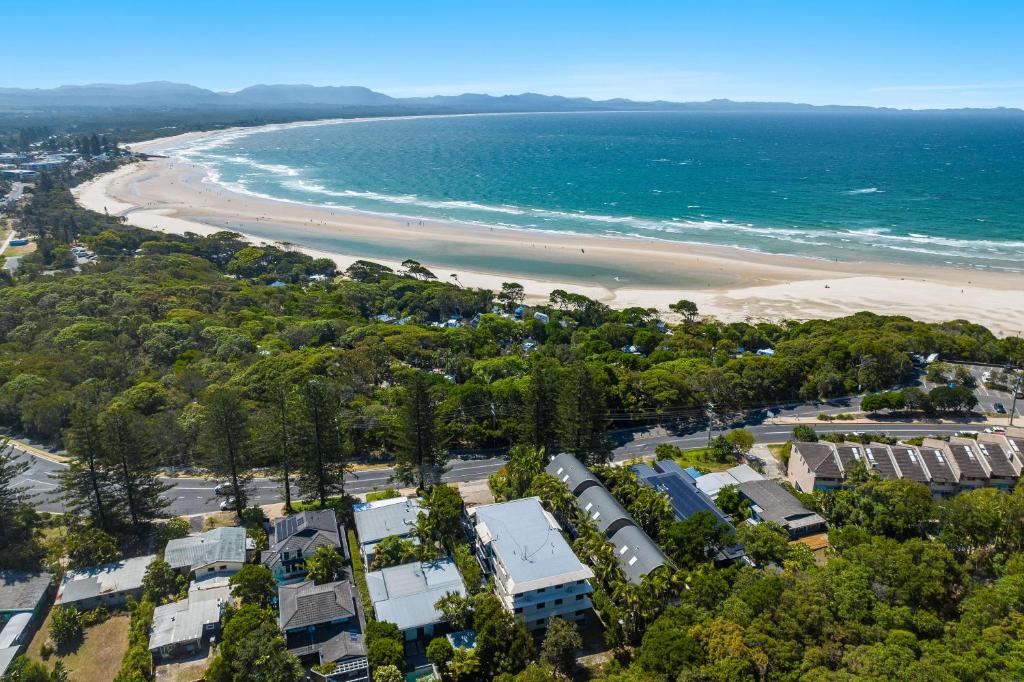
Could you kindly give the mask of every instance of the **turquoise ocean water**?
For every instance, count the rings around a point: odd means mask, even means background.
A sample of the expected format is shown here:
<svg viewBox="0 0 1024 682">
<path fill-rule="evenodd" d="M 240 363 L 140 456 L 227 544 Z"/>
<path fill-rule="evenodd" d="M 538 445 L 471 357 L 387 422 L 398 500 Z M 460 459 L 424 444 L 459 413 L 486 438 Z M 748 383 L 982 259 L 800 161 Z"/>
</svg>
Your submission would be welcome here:
<svg viewBox="0 0 1024 682">
<path fill-rule="evenodd" d="M 232 189 L 280 199 L 422 219 L 457 221 L 473 224 L 611 236 L 630 236 L 717 245 L 840 261 L 889 261 L 908 264 L 945 264 L 1006 271 L 1024 271 L 1024 118 L 952 114 L 839 114 L 586 113 L 456 117 L 374 121 L 228 133 L 177 147 L 170 155 L 208 167 L 214 180 Z"/>
</svg>

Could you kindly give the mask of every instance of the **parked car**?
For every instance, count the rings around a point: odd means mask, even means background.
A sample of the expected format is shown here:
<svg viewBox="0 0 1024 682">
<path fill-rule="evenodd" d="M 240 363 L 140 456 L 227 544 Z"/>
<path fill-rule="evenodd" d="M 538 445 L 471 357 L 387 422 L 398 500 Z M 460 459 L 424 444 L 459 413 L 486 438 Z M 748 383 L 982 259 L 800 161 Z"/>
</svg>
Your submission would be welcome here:
<svg viewBox="0 0 1024 682">
<path fill-rule="evenodd" d="M 216 484 L 214 490 L 214 495 L 221 496 L 228 495 L 231 491 L 232 485 L 228 482 L 223 482 Z"/>
<path fill-rule="evenodd" d="M 227 497 L 221 501 L 220 506 L 221 511 L 230 511 L 234 509 L 236 503 L 234 497 Z"/>
<path fill-rule="evenodd" d="M 1006 410 L 1005 406 L 1001 403 L 995 403 L 993 407 L 996 412 L 1000 414 L 1006 414 Z"/>
</svg>

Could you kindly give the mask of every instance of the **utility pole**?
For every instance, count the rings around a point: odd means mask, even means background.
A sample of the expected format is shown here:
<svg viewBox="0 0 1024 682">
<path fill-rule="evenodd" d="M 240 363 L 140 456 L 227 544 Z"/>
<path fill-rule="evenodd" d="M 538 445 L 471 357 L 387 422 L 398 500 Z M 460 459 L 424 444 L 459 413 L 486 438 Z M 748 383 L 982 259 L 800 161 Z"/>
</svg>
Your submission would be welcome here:
<svg viewBox="0 0 1024 682">
<path fill-rule="evenodd" d="M 714 412 L 715 404 L 709 402 L 707 407 L 708 419 L 708 439 L 707 444 L 709 448 L 710 446 L 712 435 L 712 431 L 714 420 Z"/>
<path fill-rule="evenodd" d="M 1013 398 L 1010 413 L 1009 422 L 1009 426 L 1013 426 L 1013 422 L 1016 410 L 1016 404 L 1018 396 L 1024 388 L 1024 375 L 1018 373 L 1013 392 Z"/>
</svg>

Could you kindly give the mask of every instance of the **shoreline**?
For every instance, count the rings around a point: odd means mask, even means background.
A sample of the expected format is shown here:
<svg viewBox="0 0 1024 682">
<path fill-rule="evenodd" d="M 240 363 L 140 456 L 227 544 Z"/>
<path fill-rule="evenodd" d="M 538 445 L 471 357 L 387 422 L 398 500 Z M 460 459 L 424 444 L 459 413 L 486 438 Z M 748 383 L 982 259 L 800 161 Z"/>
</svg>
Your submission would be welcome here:
<svg viewBox="0 0 1024 682">
<path fill-rule="evenodd" d="M 685 298 L 696 302 L 701 312 L 727 321 L 832 318 L 863 310 L 929 321 L 964 319 L 987 326 L 997 335 L 1019 335 L 1024 328 L 1024 311 L 1017 300 L 1024 289 L 1024 275 L 946 267 L 921 267 L 887 263 L 839 262 L 653 239 L 577 235 L 414 219 L 273 199 L 231 191 L 210 181 L 204 168 L 167 158 L 155 158 L 122 167 L 76 187 L 73 194 L 83 207 L 125 217 L 129 224 L 165 232 L 206 234 L 227 229 L 260 244 L 288 242 L 287 247 L 334 260 L 342 270 L 357 259 L 371 260 L 395 268 L 406 258 L 413 258 L 436 273 L 438 279 L 497 291 L 505 280 L 522 283 L 531 302 L 546 299 L 552 289 L 560 288 L 594 298 L 614 307 L 653 307 L 664 313 L 669 303 Z M 199 138 L 268 129 L 263 127 L 186 133 L 130 145 L 133 151 L 150 152 Z M 355 123 L 377 119 L 335 119 L 320 121 L 273 124 L 272 128 Z"/>
</svg>

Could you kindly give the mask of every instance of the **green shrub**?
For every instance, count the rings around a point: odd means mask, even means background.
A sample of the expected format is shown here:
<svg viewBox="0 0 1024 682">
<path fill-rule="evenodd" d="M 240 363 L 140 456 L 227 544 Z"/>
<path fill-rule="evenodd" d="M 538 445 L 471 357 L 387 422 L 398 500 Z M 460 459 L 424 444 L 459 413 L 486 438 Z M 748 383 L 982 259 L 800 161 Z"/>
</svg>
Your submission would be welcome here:
<svg viewBox="0 0 1024 682">
<path fill-rule="evenodd" d="M 59 606 L 54 608 L 51 619 L 49 636 L 58 650 L 65 649 L 72 643 L 81 638 L 83 630 L 82 618 L 75 607 L 65 607 Z"/>
<path fill-rule="evenodd" d="M 371 502 L 400 497 L 400 493 L 397 489 L 390 488 L 371 492 L 366 495 L 366 501 Z"/>
</svg>

